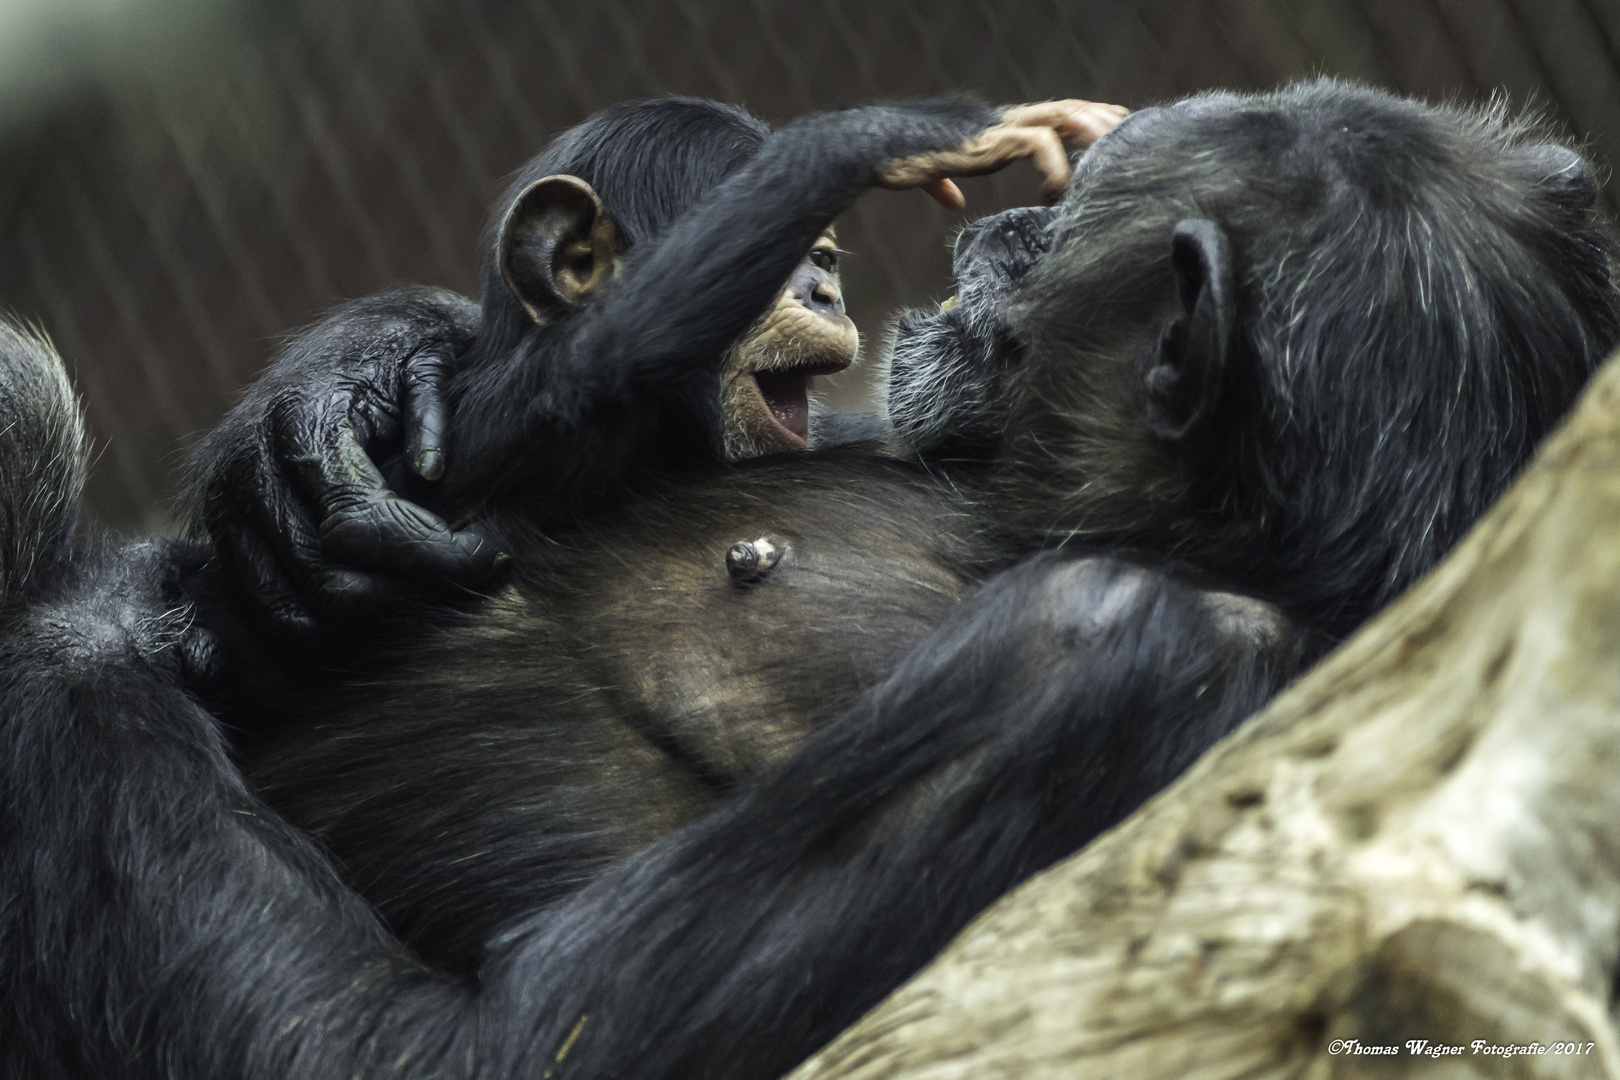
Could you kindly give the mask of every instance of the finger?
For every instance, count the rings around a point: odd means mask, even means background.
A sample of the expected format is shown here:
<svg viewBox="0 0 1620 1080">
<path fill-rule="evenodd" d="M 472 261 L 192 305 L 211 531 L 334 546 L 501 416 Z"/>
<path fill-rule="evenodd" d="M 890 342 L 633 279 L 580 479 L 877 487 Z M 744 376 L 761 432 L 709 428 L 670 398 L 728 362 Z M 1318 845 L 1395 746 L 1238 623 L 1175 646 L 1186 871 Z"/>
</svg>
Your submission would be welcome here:
<svg viewBox="0 0 1620 1080">
<path fill-rule="evenodd" d="M 204 505 L 204 525 L 232 566 L 241 588 L 266 605 L 280 603 L 283 594 L 295 595 L 307 580 L 306 567 L 319 558 L 319 538 L 314 517 L 307 509 L 294 483 L 286 476 L 272 444 L 257 438 L 240 446 L 223 461 L 208 487 Z"/>
<path fill-rule="evenodd" d="M 1048 127 L 1053 129 L 1067 142 L 1089 145 L 1117 126 L 1130 111 L 1121 106 L 1078 99 L 1066 99 L 1012 107 L 1002 113 L 1002 124 L 1018 127 Z"/>
<path fill-rule="evenodd" d="M 344 424 L 326 432 L 327 448 L 314 453 L 304 449 L 309 440 L 295 425 L 277 425 L 278 435 L 286 442 L 279 455 L 301 490 L 306 504 L 314 508 L 319 521 L 316 543 L 324 562 L 344 562 L 364 572 L 379 572 L 407 578 L 429 576 L 471 587 L 491 578 L 499 553 L 487 539 L 470 530 L 456 531 L 431 511 L 396 496 L 359 442 L 352 426 Z M 288 554 L 306 566 L 312 561 L 300 545 Z"/>
<path fill-rule="evenodd" d="M 258 618 L 280 637 L 291 639 L 308 639 L 319 633 L 319 625 L 304 604 L 266 542 L 256 533 L 233 528 L 214 533 L 217 547 L 229 565 L 232 576 L 247 597 Z"/>
<path fill-rule="evenodd" d="M 365 443 L 399 437 L 399 428 L 389 423 L 389 416 L 373 403 L 357 403 L 347 388 L 332 392 L 332 401 L 314 408 L 304 400 L 291 398 L 276 402 L 269 418 L 272 445 L 263 456 L 275 467 L 284 468 L 317 520 L 324 518 L 329 504 L 353 492 L 388 489 L 382 475 L 363 448 Z"/>
<path fill-rule="evenodd" d="M 245 522 L 249 527 L 215 527 L 214 534 L 227 540 L 220 546 L 227 552 L 237 579 L 263 619 L 282 638 L 310 640 L 319 638 L 331 624 L 356 623 L 398 607 L 400 599 L 408 592 L 407 583 L 387 576 L 336 565 L 328 556 L 352 555 L 341 542 L 335 546 L 314 530 L 300 508 L 285 497 L 247 498 L 233 521 Z M 412 569 L 416 594 L 422 594 L 421 578 L 435 586 L 469 588 L 490 578 L 475 562 L 470 576 L 459 563 L 446 574 L 433 567 Z M 283 491 L 286 486 L 262 482 L 244 487 L 243 491 Z"/>
<path fill-rule="evenodd" d="M 1063 146 L 1063 140 L 1050 128 L 1029 128 L 1020 131 L 1029 148 L 1029 159 L 1040 172 L 1040 190 L 1049 200 L 1063 197 L 1063 189 L 1069 187 L 1069 153 Z"/>
<path fill-rule="evenodd" d="M 1024 127 L 1050 127 L 1065 122 L 1073 107 L 1087 103 L 1078 99 L 1067 99 L 1024 104 L 1006 108 L 1001 115 L 1001 124 L 1006 125 Z"/>
<path fill-rule="evenodd" d="M 371 618 L 394 603 L 404 590 L 398 581 L 335 566 L 323 557 L 320 547 L 302 527 L 283 522 L 266 524 L 262 533 L 236 531 L 226 547 L 238 580 L 247 589 L 263 620 L 283 639 L 317 640 L 332 624 L 349 623 Z M 290 563 L 294 569 L 290 575 L 286 568 Z"/>
<path fill-rule="evenodd" d="M 1067 141 L 1087 146 L 1097 141 L 1120 124 L 1130 111 L 1120 106 L 1083 102 L 1070 115 L 1069 126 L 1060 132 Z"/>
<path fill-rule="evenodd" d="M 414 355 L 407 361 L 403 373 L 403 409 L 406 433 L 405 446 L 406 458 L 410 468 L 425 480 L 435 480 L 442 476 L 445 467 L 444 434 L 447 428 L 447 410 L 444 393 L 449 367 L 448 358 L 434 350 L 425 350 Z"/>
<path fill-rule="evenodd" d="M 454 531 L 443 519 L 421 506 L 386 492 L 369 491 L 334 505 L 320 527 L 324 550 L 333 558 L 349 564 L 410 579 L 425 579 L 470 588 L 483 584 L 495 575 L 501 554 L 494 543 L 473 530 Z"/>
<path fill-rule="evenodd" d="M 960 188 L 950 178 L 943 178 L 923 184 L 921 189 L 943 207 L 957 212 L 966 208 L 966 199 Z"/>
<path fill-rule="evenodd" d="M 334 623 L 358 623 L 374 619 L 380 611 L 399 610 L 411 591 L 402 583 L 393 579 L 346 570 L 335 570 L 324 576 L 315 593 L 315 605 L 323 620 Z"/>
</svg>

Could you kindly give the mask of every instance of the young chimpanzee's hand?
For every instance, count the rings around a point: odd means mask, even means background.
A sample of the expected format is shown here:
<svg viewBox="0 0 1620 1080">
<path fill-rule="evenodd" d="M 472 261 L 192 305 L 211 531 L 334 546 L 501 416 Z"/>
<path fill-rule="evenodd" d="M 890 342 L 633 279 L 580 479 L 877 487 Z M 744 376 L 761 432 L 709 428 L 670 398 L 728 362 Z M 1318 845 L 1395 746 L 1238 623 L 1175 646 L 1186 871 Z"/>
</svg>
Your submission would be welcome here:
<svg viewBox="0 0 1620 1080">
<path fill-rule="evenodd" d="M 399 477 L 435 481 L 444 469 L 446 421 L 444 390 L 451 362 L 473 338 L 479 318 L 477 305 L 445 290 L 406 287 L 344 305 L 292 339 L 269 370 L 249 389 L 242 403 L 192 453 L 186 503 L 191 528 L 205 530 L 241 591 L 267 624 L 280 634 L 307 638 L 334 624 L 352 624 L 386 610 L 391 600 L 483 585 L 492 578 L 500 559 L 493 543 L 471 531 L 456 531 L 434 513 L 395 494 L 377 463 L 403 459 Z"/>
<path fill-rule="evenodd" d="M 953 151 L 918 155 L 891 162 L 881 175 L 879 185 L 891 189 L 919 187 L 948 209 L 959 210 L 965 207 L 965 197 L 950 178 L 981 175 L 999 170 L 1016 160 L 1029 158 L 1043 175 L 1042 192 L 1053 201 L 1061 195 L 1071 173 L 1067 146 L 1088 146 L 1117 126 L 1129 111 L 1121 106 L 1071 99 L 1007 107 L 1001 114 L 1001 122 L 977 135 Z"/>
</svg>

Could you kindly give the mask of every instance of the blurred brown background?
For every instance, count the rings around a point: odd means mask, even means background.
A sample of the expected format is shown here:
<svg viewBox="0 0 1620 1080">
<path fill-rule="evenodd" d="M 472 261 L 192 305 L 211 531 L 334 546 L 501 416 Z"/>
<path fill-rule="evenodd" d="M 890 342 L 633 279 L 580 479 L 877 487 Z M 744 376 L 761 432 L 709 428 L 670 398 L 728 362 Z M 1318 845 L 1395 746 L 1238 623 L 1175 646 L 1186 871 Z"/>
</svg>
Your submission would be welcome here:
<svg viewBox="0 0 1620 1080">
<path fill-rule="evenodd" d="M 558 131 L 615 100 L 675 91 L 738 101 L 772 122 L 835 104 L 965 89 L 1002 103 L 1071 95 L 1138 105 L 1209 87 L 1258 88 L 1326 72 L 1428 97 L 1473 100 L 1497 93 L 1544 109 L 1606 164 L 1620 153 L 1620 0 L 1161 0 L 1150 2 L 1000 0 L 647 2 L 619 0 L 0 0 L 0 305 L 47 327 L 76 373 L 99 447 L 90 500 L 101 520 L 125 530 L 162 530 L 182 446 L 214 422 L 285 334 L 336 301 L 407 280 L 471 289 L 486 205 L 507 175 Z M 912 193 L 871 193 L 840 227 L 852 313 L 874 347 L 892 310 L 944 295 L 951 233 L 960 220 Z M 1025 171 L 968 185 L 971 213 L 1033 198 L 1033 180 Z M 847 402 L 867 389 L 854 372 L 831 392 Z"/>
</svg>

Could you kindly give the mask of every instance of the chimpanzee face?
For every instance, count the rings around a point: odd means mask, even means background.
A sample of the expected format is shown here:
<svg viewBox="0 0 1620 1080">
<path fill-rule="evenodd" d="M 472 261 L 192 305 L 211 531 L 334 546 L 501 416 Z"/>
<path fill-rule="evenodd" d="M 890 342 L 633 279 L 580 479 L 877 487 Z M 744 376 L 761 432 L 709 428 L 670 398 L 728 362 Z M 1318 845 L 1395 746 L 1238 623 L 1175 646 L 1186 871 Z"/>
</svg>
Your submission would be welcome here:
<svg viewBox="0 0 1620 1080">
<path fill-rule="evenodd" d="M 987 405 L 996 399 L 1001 375 L 1016 361 L 1022 349 L 1009 331 L 1005 319 L 1007 301 L 1049 247 L 1057 209 L 1050 207 L 1020 207 L 970 223 L 957 238 L 952 261 L 957 292 L 934 312 L 919 308 L 903 315 L 893 331 L 889 412 L 901 436 L 919 453 L 972 449 L 994 438 Z"/>
<path fill-rule="evenodd" d="M 1173 106 L 1135 112 L 1081 156 L 1064 207 L 1020 207 L 970 223 L 960 234 L 954 247 L 953 272 L 958 291 L 935 311 L 916 308 L 897 321 L 891 341 L 889 411 L 897 431 L 916 452 L 927 456 L 981 456 L 1000 440 L 1005 411 L 1005 377 L 1023 361 L 1026 343 L 1014 327 L 1012 308 L 1025 281 L 1058 242 L 1066 217 L 1077 216 L 1075 204 L 1084 202 L 1086 182 L 1147 151 L 1165 129 L 1198 114 L 1230 107 L 1229 95 L 1210 95 Z"/>
<path fill-rule="evenodd" d="M 804 449 L 808 435 L 809 397 L 813 377 L 840 372 L 856 359 L 860 337 L 845 311 L 835 234 L 829 227 L 794 272 L 767 313 L 732 352 L 721 381 L 726 453 L 730 460 Z"/>
<path fill-rule="evenodd" d="M 1620 335 L 1620 293 L 1613 284 L 1614 243 L 1596 214 L 1597 181 L 1583 158 L 1501 113 L 1436 107 L 1326 80 L 1259 95 L 1209 94 L 1131 115 L 1079 159 L 1061 210 L 1012 211 L 965 231 L 955 250 L 959 301 L 947 311 L 908 314 L 895 332 L 890 403 L 896 430 L 923 456 L 984 463 L 962 474 L 1012 529 L 1056 543 L 1081 541 L 1166 551 L 1270 595 L 1287 596 L 1319 624 L 1343 633 L 1426 571 L 1498 495 Z M 1000 227 L 1040 220 L 1039 230 Z"/>
</svg>

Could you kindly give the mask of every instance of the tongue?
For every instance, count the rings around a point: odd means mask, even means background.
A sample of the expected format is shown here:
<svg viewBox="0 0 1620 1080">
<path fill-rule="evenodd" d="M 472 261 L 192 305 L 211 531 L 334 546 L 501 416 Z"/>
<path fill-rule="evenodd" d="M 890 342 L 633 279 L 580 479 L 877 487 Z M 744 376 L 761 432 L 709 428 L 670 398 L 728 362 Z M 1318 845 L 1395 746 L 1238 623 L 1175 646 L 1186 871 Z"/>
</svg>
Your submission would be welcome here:
<svg viewBox="0 0 1620 1080">
<path fill-rule="evenodd" d="M 809 377 L 804 371 L 755 371 L 754 376 L 763 397 L 774 418 L 782 427 L 802 440 L 807 438 L 808 426 L 808 399 L 807 394 Z"/>
</svg>

